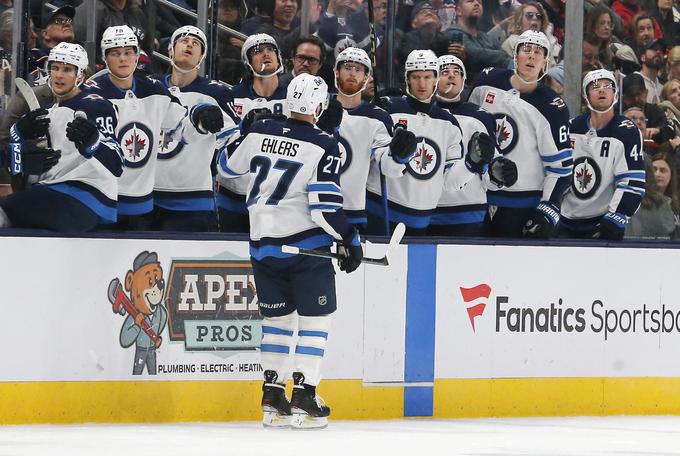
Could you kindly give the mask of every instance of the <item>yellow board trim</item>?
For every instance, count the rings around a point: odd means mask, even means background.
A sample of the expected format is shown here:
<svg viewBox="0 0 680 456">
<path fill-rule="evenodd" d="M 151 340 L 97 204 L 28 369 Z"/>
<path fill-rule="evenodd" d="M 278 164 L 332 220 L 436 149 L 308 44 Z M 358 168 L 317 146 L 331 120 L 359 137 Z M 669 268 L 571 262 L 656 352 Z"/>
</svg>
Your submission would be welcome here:
<svg viewBox="0 0 680 456">
<path fill-rule="evenodd" d="M 95 422 L 95 423 L 248 421 L 261 419 L 261 381 L 127 381 L 123 382 L 30 382 L 0 383 L 0 424 L 61 424 Z M 361 380 L 324 380 L 318 391 L 332 409 L 332 418 L 337 419 L 377 419 L 398 418 L 403 416 L 403 388 L 364 387 Z"/>
<path fill-rule="evenodd" d="M 434 418 L 489 417 L 499 417 L 605 415 L 634 414 L 680 414 L 680 378 L 671 378 L 642 377 L 638 378 L 534 378 L 512 379 L 439 379 L 434 381 Z"/>
</svg>

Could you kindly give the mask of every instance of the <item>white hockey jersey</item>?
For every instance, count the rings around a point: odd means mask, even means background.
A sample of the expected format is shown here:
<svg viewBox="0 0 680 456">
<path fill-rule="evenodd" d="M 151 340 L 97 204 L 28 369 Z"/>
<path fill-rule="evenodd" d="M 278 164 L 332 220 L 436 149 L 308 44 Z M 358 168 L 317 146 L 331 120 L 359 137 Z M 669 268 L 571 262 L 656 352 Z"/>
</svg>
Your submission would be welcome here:
<svg viewBox="0 0 680 456">
<path fill-rule="evenodd" d="M 597 130 L 592 129 L 589 123 L 590 114 L 577 116 L 571 123 L 571 135 L 573 146 L 574 172 L 570 190 L 565 197 L 562 204 L 563 222 L 571 225 L 581 225 L 581 229 L 590 229 L 599 222 L 602 215 L 609 211 L 619 213 L 629 217 L 634 215 L 645 192 L 645 167 L 641 134 L 638 128 L 626 118 L 617 114 L 604 128 Z"/>
<path fill-rule="evenodd" d="M 477 83 L 469 98 L 469 102 L 482 107 L 494 115 L 496 122 L 497 137 L 500 153 L 515 162 L 518 172 L 518 180 L 510 189 L 489 189 L 487 196 L 489 204 L 502 207 L 532 208 L 537 206 L 540 201 L 548 201 L 558 207 L 569 185 L 572 170 L 571 147 L 569 139 L 569 115 L 567 106 L 562 99 L 550 88 L 540 83 L 532 93 L 521 93 L 513 88 L 510 81 L 513 71 L 504 69 L 488 68 L 480 73 Z"/>
<path fill-rule="evenodd" d="M 307 248 L 326 247 L 348 235 L 352 229 L 348 223 L 342 208 L 343 200 L 341 188 L 339 184 L 341 161 L 337 142 L 334 138 L 308 123 L 292 119 L 282 122 L 267 120 L 256 123 L 244 137 L 240 138 L 228 148 L 233 151 L 228 158 L 225 150 L 221 153 L 218 168 L 225 178 L 247 174 L 251 176 L 247 194 L 250 226 L 250 254 L 257 260 L 267 257 L 285 258 L 291 255 L 281 252 L 281 246 L 286 244 Z"/>
<path fill-rule="evenodd" d="M 417 145 L 416 156 L 408 163 L 402 176 L 397 178 L 386 177 L 387 192 L 390 221 L 394 223 L 403 222 L 408 228 L 423 229 L 429 225 L 431 216 L 439 201 L 444 186 L 454 189 L 461 189 L 476 175 L 465 166 L 463 159 L 462 134 L 457 122 L 451 114 L 432 103 L 428 104 L 421 103 L 411 97 L 404 96 L 391 98 L 385 110 L 390 114 L 395 125 L 401 123 L 416 135 Z M 383 214 L 379 173 L 372 170 L 368 179 L 367 210 L 382 217 Z"/>
<path fill-rule="evenodd" d="M 122 152 L 114 134 L 118 119 L 114 106 L 107 100 L 95 94 L 81 92 L 72 98 L 54 106 L 49 109 L 50 124 L 48 133 L 50 148 L 61 151 L 61 157 L 56 165 L 38 178 L 38 183 L 48 186 L 52 189 L 69 195 L 75 198 L 99 215 L 103 223 L 114 223 L 117 219 L 117 178 L 122 172 Z M 67 124 L 74 119 L 74 114 L 79 111 L 86 113 L 88 119 L 96 123 L 100 131 L 99 144 L 92 157 L 86 158 L 79 152 L 74 143 L 67 138 L 65 133 Z"/>
<path fill-rule="evenodd" d="M 497 189 L 498 187 L 488 181 L 488 172 L 483 175 L 475 175 L 463 189 L 451 191 L 446 189 L 442 192 L 436 211 L 431 220 L 431 225 L 454 225 L 476 223 L 483 223 L 487 210 L 487 186 Z M 475 132 L 487 133 L 496 144 L 495 118 L 488 112 L 476 105 L 467 102 L 445 103 L 438 100 L 438 105 L 447 110 L 456 118 L 461 129 L 463 137 L 463 147 L 466 152 L 470 139 Z"/>
<path fill-rule="evenodd" d="M 219 106 L 223 112 L 224 128 L 216 134 L 205 134 L 188 143 L 161 136 L 160 141 L 154 188 L 154 204 L 169 210 L 186 211 L 215 211 L 211 165 L 216 149 L 222 148 L 238 128 L 239 120 L 233 109 L 233 97 L 227 85 L 221 82 L 199 77 L 185 87 L 171 86 L 170 75 L 160 75 L 153 78 L 158 80 L 188 109 L 200 104 L 207 104 Z"/>
<path fill-rule="evenodd" d="M 134 76 L 133 87 L 127 90 L 120 89 L 112 83 L 108 74 L 104 74 L 96 78 L 88 80 L 84 85 L 87 92 L 97 94 L 109 100 L 118 110 L 119 120 L 116 130 L 116 136 L 123 152 L 124 160 L 124 171 L 118 182 L 119 202 L 118 209 L 120 215 L 141 215 L 153 211 L 153 192 L 156 170 L 156 166 L 161 130 L 174 138 L 189 143 L 194 141 L 202 136 L 190 122 L 187 109 L 158 81 L 145 77 Z"/>
<path fill-rule="evenodd" d="M 275 114 L 283 114 L 288 116 L 289 112 L 285 103 L 287 89 L 287 85 L 280 84 L 274 93 L 269 97 L 261 97 L 253 91 L 252 81 L 240 84 L 233 87 L 232 92 L 234 99 L 234 110 L 237 116 L 242 119 L 247 113 L 253 109 L 262 108 L 267 108 Z M 217 196 L 217 206 L 229 211 L 245 214 L 247 211 L 245 204 L 245 197 L 247 190 L 250 176 L 246 175 L 232 179 L 225 179 L 218 174 L 217 180 L 219 184 L 219 192 Z"/>
<path fill-rule="evenodd" d="M 392 119 L 387 112 L 371 103 L 362 103 L 353 109 L 345 109 L 338 133 L 338 141 L 342 161 L 340 182 L 343 190 L 344 201 L 343 206 L 350 223 L 360 225 L 367 223 L 366 208 L 366 186 L 372 159 L 378 163 L 381 170 L 384 174 L 393 177 L 401 176 L 405 168 L 405 164 L 400 164 L 391 157 L 389 148 L 393 126 Z"/>
</svg>

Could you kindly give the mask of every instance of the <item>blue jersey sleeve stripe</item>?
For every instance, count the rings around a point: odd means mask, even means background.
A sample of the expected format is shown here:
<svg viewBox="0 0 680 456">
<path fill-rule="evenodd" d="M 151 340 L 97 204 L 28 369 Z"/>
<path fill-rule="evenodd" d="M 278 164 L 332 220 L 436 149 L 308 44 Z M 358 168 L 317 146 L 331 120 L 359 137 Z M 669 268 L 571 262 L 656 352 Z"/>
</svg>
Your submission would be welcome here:
<svg viewBox="0 0 680 456">
<path fill-rule="evenodd" d="M 317 337 L 327 339 L 328 337 L 328 332 L 318 331 L 298 330 L 298 335 L 301 337 Z"/>
<path fill-rule="evenodd" d="M 616 180 L 620 180 L 628 178 L 639 179 L 641 180 L 645 180 L 646 176 L 645 172 L 628 172 L 626 173 L 617 174 L 616 176 Z"/>
<path fill-rule="evenodd" d="M 268 326 L 263 325 L 262 328 L 262 332 L 266 334 L 283 335 L 292 337 L 293 335 L 293 331 L 286 330 L 279 328 Z"/>
<path fill-rule="evenodd" d="M 616 187 L 625 190 L 641 195 L 644 195 L 645 191 L 644 189 L 636 188 L 627 185 L 621 184 L 617 184 Z"/>
<path fill-rule="evenodd" d="M 341 193 L 341 187 L 334 183 L 314 183 L 308 185 L 308 192 L 328 192 Z"/>
<path fill-rule="evenodd" d="M 569 149 L 554 155 L 547 156 L 543 156 L 541 157 L 544 162 L 548 162 L 549 163 L 553 162 L 567 158 L 570 158 L 572 155 L 572 151 L 573 150 Z"/>
<path fill-rule="evenodd" d="M 290 352 L 290 348 L 287 346 L 280 345 L 274 344 L 261 344 L 261 352 L 274 353 L 288 354 Z"/>
<path fill-rule="evenodd" d="M 314 356 L 323 357 L 324 355 L 324 350 L 319 348 L 314 347 L 300 346 L 298 345 L 296 348 L 295 353 L 298 354 L 310 355 Z"/>
<path fill-rule="evenodd" d="M 328 210 L 335 211 L 342 208 L 342 204 L 332 204 L 328 203 L 330 204 L 310 204 L 310 210 L 317 210 L 326 211 Z"/>
<path fill-rule="evenodd" d="M 561 168 L 547 167 L 545 168 L 546 172 L 548 172 L 563 175 L 568 175 L 572 173 L 572 169 L 570 168 Z"/>
</svg>

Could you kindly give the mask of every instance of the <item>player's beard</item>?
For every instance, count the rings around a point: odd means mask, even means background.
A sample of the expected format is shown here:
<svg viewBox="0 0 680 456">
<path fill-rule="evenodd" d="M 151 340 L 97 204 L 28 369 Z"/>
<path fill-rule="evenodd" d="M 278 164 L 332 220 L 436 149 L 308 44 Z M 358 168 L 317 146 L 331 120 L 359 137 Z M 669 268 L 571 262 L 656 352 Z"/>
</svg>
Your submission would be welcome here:
<svg viewBox="0 0 680 456">
<path fill-rule="evenodd" d="M 340 82 L 340 88 L 344 94 L 355 94 L 363 89 L 363 82 L 355 81 L 351 81 L 345 80 Z"/>
</svg>

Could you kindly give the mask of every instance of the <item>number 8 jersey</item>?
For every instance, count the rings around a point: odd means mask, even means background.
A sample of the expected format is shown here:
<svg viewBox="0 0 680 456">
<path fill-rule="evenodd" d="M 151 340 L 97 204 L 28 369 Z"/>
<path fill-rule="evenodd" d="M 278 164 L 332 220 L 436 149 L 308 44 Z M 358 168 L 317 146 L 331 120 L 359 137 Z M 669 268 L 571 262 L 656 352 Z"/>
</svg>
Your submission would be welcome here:
<svg viewBox="0 0 680 456">
<path fill-rule="evenodd" d="M 303 248 L 318 248 L 332 245 L 333 239 L 340 240 L 350 230 L 343 209 L 343 199 L 339 181 L 341 166 L 341 159 L 337 140 L 309 123 L 291 119 L 284 122 L 266 120 L 255 123 L 246 135 L 229 146 L 229 158 L 223 149 L 219 157 L 218 172 L 225 178 L 234 178 L 245 175 L 250 175 L 246 204 L 249 212 L 250 228 L 250 255 L 257 260 L 267 257 L 289 257 L 281 251 L 280 245 L 292 245 Z"/>
</svg>

